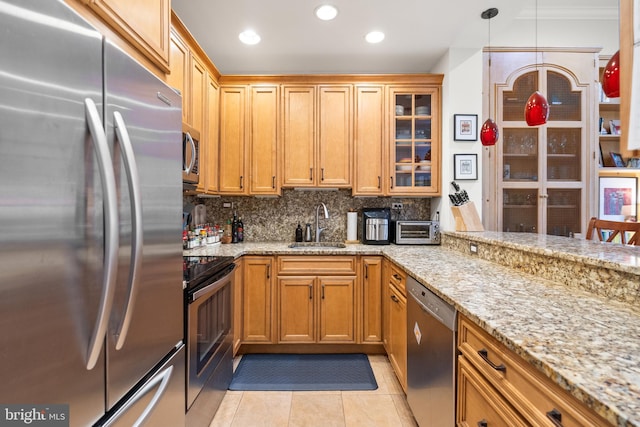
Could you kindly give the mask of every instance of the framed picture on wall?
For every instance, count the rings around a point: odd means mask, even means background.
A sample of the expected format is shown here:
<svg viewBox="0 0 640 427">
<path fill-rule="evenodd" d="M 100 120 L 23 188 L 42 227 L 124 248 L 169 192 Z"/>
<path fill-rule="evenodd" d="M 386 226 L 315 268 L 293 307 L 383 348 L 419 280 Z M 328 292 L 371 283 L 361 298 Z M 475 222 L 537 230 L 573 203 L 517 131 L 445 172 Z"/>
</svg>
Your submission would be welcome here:
<svg viewBox="0 0 640 427">
<path fill-rule="evenodd" d="M 599 218 L 607 220 L 620 221 L 624 221 L 626 215 L 637 216 L 637 178 L 633 177 L 599 177 Z"/>
<path fill-rule="evenodd" d="M 454 141 L 477 141 L 477 124 L 478 116 L 470 114 L 454 114 Z"/>
<path fill-rule="evenodd" d="M 454 154 L 454 180 L 478 180 L 477 167 L 477 154 Z"/>
</svg>

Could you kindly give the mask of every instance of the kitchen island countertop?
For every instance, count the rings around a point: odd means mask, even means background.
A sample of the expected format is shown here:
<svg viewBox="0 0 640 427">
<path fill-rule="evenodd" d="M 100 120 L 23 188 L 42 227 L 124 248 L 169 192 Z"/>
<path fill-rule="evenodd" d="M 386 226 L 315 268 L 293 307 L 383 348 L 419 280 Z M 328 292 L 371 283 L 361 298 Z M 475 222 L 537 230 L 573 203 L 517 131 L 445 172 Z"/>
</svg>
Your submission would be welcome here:
<svg viewBox="0 0 640 427">
<path fill-rule="evenodd" d="M 383 255 L 455 307 L 460 312 L 519 355 L 550 379 L 616 426 L 640 426 L 640 315 L 637 304 L 620 301 L 520 271 L 446 246 L 447 239 L 529 251 L 533 254 L 617 270 L 636 278 L 640 286 L 640 248 L 630 248 L 559 237 L 486 232 L 482 233 L 443 233 L 443 246 L 383 246 L 349 245 L 345 248 L 288 248 L 288 242 L 263 242 L 223 245 L 213 248 L 204 247 L 186 251 L 185 255 L 228 255 L 236 257 L 244 255 Z"/>
</svg>

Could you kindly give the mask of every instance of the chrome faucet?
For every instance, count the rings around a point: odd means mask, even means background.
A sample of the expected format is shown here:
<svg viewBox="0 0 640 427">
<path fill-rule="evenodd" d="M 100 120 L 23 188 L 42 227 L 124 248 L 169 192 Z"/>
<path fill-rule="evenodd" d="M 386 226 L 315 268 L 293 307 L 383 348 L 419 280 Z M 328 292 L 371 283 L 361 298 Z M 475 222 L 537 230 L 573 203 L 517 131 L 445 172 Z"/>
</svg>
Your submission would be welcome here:
<svg viewBox="0 0 640 427">
<path fill-rule="evenodd" d="M 320 242 L 320 238 L 321 232 L 326 229 L 324 228 L 320 228 L 319 225 L 319 209 L 322 207 L 324 211 L 324 218 L 327 219 L 329 218 L 329 214 L 326 205 L 323 203 L 319 203 L 321 204 L 316 207 L 315 226 L 316 231 L 315 234 L 315 240 L 316 242 Z"/>
</svg>

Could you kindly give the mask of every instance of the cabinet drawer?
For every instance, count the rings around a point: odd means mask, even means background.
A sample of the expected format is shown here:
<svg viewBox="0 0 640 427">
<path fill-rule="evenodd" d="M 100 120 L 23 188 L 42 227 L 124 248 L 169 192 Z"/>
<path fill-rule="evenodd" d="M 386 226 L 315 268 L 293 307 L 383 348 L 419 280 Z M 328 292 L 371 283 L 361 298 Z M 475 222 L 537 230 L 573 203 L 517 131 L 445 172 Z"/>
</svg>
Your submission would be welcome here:
<svg viewBox="0 0 640 427">
<path fill-rule="evenodd" d="M 458 340 L 460 351 L 479 372 L 527 419 L 535 425 L 548 426 L 578 427 L 595 426 L 607 426 L 611 425 L 598 416 L 571 395 L 536 370 L 519 356 L 507 348 L 481 329 L 464 318 L 460 316 L 458 335 Z M 551 420 L 555 417 L 561 417 L 561 424 Z"/>
<path fill-rule="evenodd" d="M 322 275 L 326 274 L 337 275 L 356 275 L 356 258 L 349 256 L 282 256 L 278 258 L 278 275 Z"/>
<path fill-rule="evenodd" d="M 458 362 L 458 393 L 457 418 L 457 425 L 461 427 L 474 427 L 484 425 L 494 427 L 513 427 L 528 426 L 529 424 L 518 415 L 509 404 L 482 376 L 478 371 L 471 366 L 464 356 L 460 356 Z"/>
<path fill-rule="evenodd" d="M 391 264 L 390 269 L 389 280 L 391 284 L 393 284 L 406 298 L 406 285 L 405 287 L 406 279 L 406 274 L 394 264 Z"/>
</svg>

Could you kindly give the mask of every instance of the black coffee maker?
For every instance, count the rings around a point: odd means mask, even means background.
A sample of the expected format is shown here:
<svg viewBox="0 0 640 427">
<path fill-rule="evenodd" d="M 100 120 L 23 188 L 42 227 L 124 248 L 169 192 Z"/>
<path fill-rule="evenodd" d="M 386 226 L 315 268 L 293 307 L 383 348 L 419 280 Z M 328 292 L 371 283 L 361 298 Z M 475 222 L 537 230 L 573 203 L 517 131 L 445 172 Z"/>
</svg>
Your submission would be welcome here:
<svg viewBox="0 0 640 427">
<path fill-rule="evenodd" d="M 388 245 L 390 241 L 389 229 L 390 225 L 390 208 L 362 208 L 362 243 L 372 245 Z"/>
</svg>

